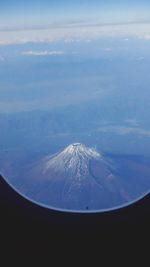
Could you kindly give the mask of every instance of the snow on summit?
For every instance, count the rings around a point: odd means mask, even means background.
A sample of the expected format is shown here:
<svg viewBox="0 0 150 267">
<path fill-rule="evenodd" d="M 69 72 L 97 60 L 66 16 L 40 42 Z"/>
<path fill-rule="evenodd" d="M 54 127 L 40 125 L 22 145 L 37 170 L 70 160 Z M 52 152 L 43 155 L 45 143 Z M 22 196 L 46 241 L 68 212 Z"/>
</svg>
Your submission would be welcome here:
<svg viewBox="0 0 150 267">
<path fill-rule="evenodd" d="M 64 150 L 65 155 L 66 154 L 71 154 L 73 156 L 78 156 L 76 157 L 82 156 L 86 158 L 90 158 L 94 157 L 95 158 L 99 158 L 100 156 L 100 154 L 95 150 L 97 149 L 92 148 L 88 148 L 84 145 L 80 143 L 74 143 L 70 145 Z"/>
<path fill-rule="evenodd" d="M 52 168 L 56 170 L 66 171 L 69 170 L 78 176 L 84 175 L 87 174 L 89 161 L 93 159 L 97 160 L 101 157 L 99 153 L 93 148 L 89 148 L 84 145 L 80 143 L 74 143 L 70 145 L 61 152 L 50 157 L 47 161 L 45 165 L 45 172 Z"/>
</svg>

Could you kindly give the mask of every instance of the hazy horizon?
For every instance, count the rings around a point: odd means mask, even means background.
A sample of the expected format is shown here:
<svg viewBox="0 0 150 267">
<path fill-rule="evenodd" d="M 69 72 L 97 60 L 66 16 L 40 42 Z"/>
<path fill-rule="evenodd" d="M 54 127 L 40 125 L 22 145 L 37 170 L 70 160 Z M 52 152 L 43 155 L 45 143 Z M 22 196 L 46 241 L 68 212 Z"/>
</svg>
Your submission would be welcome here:
<svg viewBox="0 0 150 267">
<path fill-rule="evenodd" d="M 93 1 L 69 1 L 65 0 L 59 1 L 29 1 L 21 2 L 17 0 L 12 1 L 1 1 L 0 6 L 0 44 L 2 45 L 19 43 L 38 42 L 47 42 L 72 38 L 79 39 L 96 38 L 114 36 L 116 37 L 121 35 L 126 36 L 140 36 L 144 38 L 150 35 L 150 11 L 150 3 L 147 1 L 100 1 L 95 0 Z M 55 34 L 54 30 L 57 31 Z"/>
</svg>

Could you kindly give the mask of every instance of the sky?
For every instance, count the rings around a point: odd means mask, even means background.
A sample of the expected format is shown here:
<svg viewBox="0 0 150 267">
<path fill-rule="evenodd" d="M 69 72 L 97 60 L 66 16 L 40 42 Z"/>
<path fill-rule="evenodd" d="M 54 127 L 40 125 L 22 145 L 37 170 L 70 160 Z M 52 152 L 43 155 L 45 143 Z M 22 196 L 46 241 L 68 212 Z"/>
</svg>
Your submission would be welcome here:
<svg viewBox="0 0 150 267">
<path fill-rule="evenodd" d="M 92 0 L 94 1 L 84 0 L 78 0 L 74 1 L 68 0 L 48 0 L 30 0 L 23 1 L 15 0 L 2 0 L 0 3 L 0 15 L 1 25 L 6 26 L 18 26 L 18 23 L 24 25 L 28 25 L 28 23 L 38 24 L 43 23 L 47 23 L 51 21 L 51 20 L 68 18 L 73 19 L 77 19 L 82 20 L 86 18 L 93 19 L 97 17 L 101 18 L 101 22 L 105 21 L 114 22 L 112 21 L 135 20 L 141 20 L 150 19 L 149 11 L 150 5 L 149 1 L 144 0 L 142 1 L 136 1 L 132 0 L 128 1 L 110 0 L 104 1 Z"/>
<path fill-rule="evenodd" d="M 66 37 L 70 38 L 83 36 L 83 32 L 87 32 L 85 39 L 89 35 L 93 34 L 93 29 L 91 31 L 89 27 L 93 26 L 97 27 L 108 26 L 106 30 L 106 36 L 113 32 L 111 26 L 116 27 L 116 23 L 119 27 L 123 24 L 126 25 L 131 24 L 131 29 L 127 26 L 124 34 L 125 36 L 127 31 L 129 34 L 137 34 L 137 29 L 141 30 L 139 36 L 143 30 L 144 34 L 149 36 L 150 30 L 147 33 L 147 28 L 149 28 L 150 16 L 150 1 L 144 0 L 141 1 L 137 0 L 124 1 L 116 0 L 98 1 L 100 0 L 78 0 L 74 1 L 68 0 L 28 0 L 24 1 L 14 0 L 0 0 L 0 44 L 7 44 L 15 42 L 41 41 L 45 41 L 47 37 L 51 35 L 53 40 Z M 120 28 L 114 28 L 115 32 L 122 32 Z M 61 30 L 54 34 L 53 32 L 56 28 Z M 98 28 L 94 28 L 96 32 L 94 36 L 98 35 Z M 103 28 L 99 35 L 103 35 L 104 30 Z M 73 27 L 73 34 L 69 29 Z M 139 24 L 141 25 L 142 29 L 139 29 Z"/>
</svg>

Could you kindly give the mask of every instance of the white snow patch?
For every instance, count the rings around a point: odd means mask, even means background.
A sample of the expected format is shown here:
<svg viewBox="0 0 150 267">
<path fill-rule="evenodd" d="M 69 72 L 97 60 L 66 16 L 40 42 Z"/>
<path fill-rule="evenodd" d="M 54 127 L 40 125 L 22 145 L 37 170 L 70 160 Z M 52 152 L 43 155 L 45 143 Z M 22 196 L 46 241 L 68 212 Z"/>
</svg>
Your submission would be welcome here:
<svg viewBox="0 0 150 267">
<path fill-rule="evenodd" d="M 80 143 L 74 143 L 70 145 L 60 153 L 56 154 L 48 159 L 46 163 L 44 171 L 46 172 L 50 169 L 52 169 L 55 171 L 59 170 L 63 171 L 67 171 L 66 170 L 72 173 L 72 174 L 76 174 L 77 177 L 80 177 L 84 175 L 88 172 L 88 168 L 89 162 L 91 159 L 96 159 L 96 160 L 100 159 L 101 155 L 93 148 L 88 148 L 84 145 Z"/>
</svg>

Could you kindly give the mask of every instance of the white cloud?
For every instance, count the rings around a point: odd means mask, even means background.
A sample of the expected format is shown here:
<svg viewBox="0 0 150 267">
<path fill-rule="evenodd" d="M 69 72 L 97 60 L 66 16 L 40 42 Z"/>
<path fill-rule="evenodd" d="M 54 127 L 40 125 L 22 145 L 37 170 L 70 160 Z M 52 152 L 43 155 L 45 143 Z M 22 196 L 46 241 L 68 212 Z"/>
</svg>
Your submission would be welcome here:
<svg viewBox="0 0 150 267">
<path fill-rule="evenodd" d="M 137 119 L 133 118 L 128 118 L 130 119 L 126 119 L 125 122 L 131 125 L 138 126 L 139 125 L 139 121 Z"/>
<path fill-rule="evenodd" d="M 81 24 L 66 24 L 62 26 L 60 25 L 52 25 L 48 27 L 36 29 L 35 28 L 18 30 L 12 29 L 9 31 L 0 30 L 0 45 L 29 43 L 30 42 L 53 42 L 62 40 L 66 43 L 71 43 L 83 41 L 86 42 L 90 42 L 97 39 L 101 38 L 114 37 L 120 37 L 127 41 L 130 37 L 134 37 L 141 38 L 146 40 L 150 40 L 150 23 L 142 23 L 131 23 L 105 24 L 85 24 L 79 25 Z"/>
<path fill-rule="evenodd" d="M 150 35 L 143 35 L 145 36 L 140 36 L 140 39 L 150 40 Z"/>
<path fill-rule="evenodd" d="M 67 43 L 75 43 L 80 42 L 80 39 L 76 39 L 68 38 L 69 39 L 65 39 L 64 42 Z"/>
<path fill-rule="evenodd" d="M 0 45 L 13 45 L 11 44 L 15 45 L 20 44 L 24 44 L 32 42 L 38 42 L 40 41 L 32 38 L 29 39 L 29 38 L 18 37 L 20 36 L 17 37 L 17 36 L 13 38 L 11 38 L 13 37 L 9 38 L 9 35 L 7 38 L 1 39 L 0 40 Z"/>
<path fill-rule="evenodd" d="M 105 133 L 109 132 L 114 133 L 120 135 L 135 134 L 147 137 L 150 137 L 150 131 L 146 130 L 142 128 L 131 127 L 115 126 L 102 126 L 101 128 L 100 126 L 98 130 L 101 132 L 105 132 Z"/>
<path fill-rule="evenodd" d="M 50 51 L 44 50 L 46 51 L 25 51 L 21 53 L 22 55 L 29 56 L 48 56 L 58 55 L 62 55 L 66 54 L 62 51 Z"/>
<path fill-rule="evenodd" d="M 104 49 L 104 51 L 109 52 L 110 52 L 114 49 L 108 47 Z"/>
</svg>

